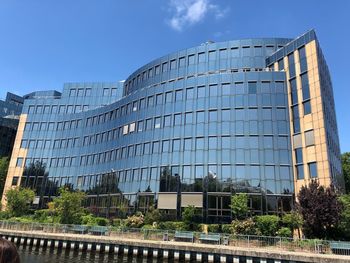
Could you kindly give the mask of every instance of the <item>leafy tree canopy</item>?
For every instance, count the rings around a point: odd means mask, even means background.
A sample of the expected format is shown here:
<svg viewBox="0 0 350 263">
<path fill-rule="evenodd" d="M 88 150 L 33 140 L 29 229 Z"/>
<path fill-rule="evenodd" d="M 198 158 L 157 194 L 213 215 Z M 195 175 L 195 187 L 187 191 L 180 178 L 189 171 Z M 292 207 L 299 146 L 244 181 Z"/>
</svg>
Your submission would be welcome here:
<svg viewBox="0 0 350 263">
<path fill-rule="evenodd" d="M 342 170 L 344 178 L 345 183 L 345 187 L 346 193 L 350 194 L 350 152 L 347 152 L 342 154 Z"/>
<path fill-rule="evenodd" d="M 339 199 L 342 205 L 343 209 L 341 214 L 341 218 L 339 226 L 339 238 L 342 239 L 350 240 L 350 194 L 346 194 L 348 195 L 343 195 L 339 197 Z"/>
<path fill-rule="evenodd" d="M 81 223 L 81 217 L 85 214 L 85 210 L 82 206 L 82 202 L 86 197 L 85 193 L 78 191 L 72 191 L 67 188 L 60 188 L 60 196 L 53 200 L 53 206 L 56 213 L 60 219 L 60 223 L 65 224 L 77 224 Z"/>
<path fill-rule="evenodd" d="M 304 221 L 303 229 L 305 234 L 308 238 L 333 238 L 336 233 L 336 227 L 340 220 L 342 208 L 341 204 L 338 199 L 338 195 L 335 191 L 333 186 L 325 188 L 319 184 L 315 179 L 307 186 L 303 186 L 298 195 L 299 209 Z"/>
<path fill-rule="evenodd" d="M 23 188 L 17 187 L 7 191 L 6 194 L 7 208 L 6 206 L 7 213 L 8 211 L 11 216 L 17 217 L 22 216 L 28 214 L 30 209 L 31 203 L 33 201 L 35 194 L 33 190 L 27 188 Z"/>
<path fill-rule="evenodd" d="M 246 219 L 249 211 L 248 202 L 248 195 L 245 193 L 239 193 L 241 194 L 236 194 L 231 196 L 231 206 L 230 204 L 232 214 L 235 219 Z"/>
</svg>

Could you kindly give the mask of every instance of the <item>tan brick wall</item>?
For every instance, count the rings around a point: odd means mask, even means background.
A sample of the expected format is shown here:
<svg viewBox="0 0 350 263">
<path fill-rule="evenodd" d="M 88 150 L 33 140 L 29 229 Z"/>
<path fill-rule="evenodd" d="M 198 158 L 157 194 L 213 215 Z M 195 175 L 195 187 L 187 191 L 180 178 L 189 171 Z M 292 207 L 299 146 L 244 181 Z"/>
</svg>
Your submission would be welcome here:
<svg viewBox="0 0 350 263">
<path fill-rule="evenodd" d="M 4 190 L 2 198 L 2 209 L 3 211 L 6 207 L 6 200 L 5 195 L 8 190 L 14 187 L 13 185 L 12 187 L 12 181 L 14 176 L 19 176 L 18 186 L 19 184 L 20 186 L 21 177 L 23 173 L 24 167 L 24 162 L 27 155 L 27 149 L 24 149 L 20 148 L 22 139 L 23 137 L 24 130 L 27 117 L 27 114 L 21 114 L 15 141 L 9 165 L 7 176 L 5 183 Z M 18 158 L 22 156 L 23 160 L 22 167 L 16 167 L 17 158 Z"/>
<path fill-rule="evenodd" d="M 303 109 L 303 103 L 302 90 L 300 74 L 299 54 L 298 50 L 294 51 L 294 56 L 296 71 L 296 79 L 298 95 L 298 104 L 300 120 L 301 136 L 303 154 L 304 174 L 304 179 L 298 180 L 295 166 L 296 164 L 293 141 L 293 135 L 292 138 L 292 147 L 293 151 L 292 158 L 294 174 L 295 188 L 295 194 L 297 195 L 303 185 L 308 185 L 311 180 L 308 169 L 308 162 L 317 162 L 317 167 L 318 179 L 321 185 L 329 186 L 331 182 L 328 160 L 324 115 L 322 104 L 320 81 L 318 69 L 317 50 L 316 42 L 315 40 L 305 45 L 308 69 L 308 76 L 310 92 L 311 114 L 304 116 Z M 315 145 L 307 147 L 305 141 L 305 131 L 309 130 L 314 130 Z M 288 59 L 286 56 L 284 60 L 287 76 L 289 76 L 288 63 Z M 288 97 L 289 103 L 291 106 L 291 90 L 288 81 Z M 291 134 L 293 134 L 293 121 L 290 122 L 291 130 Z M 292 113 L 290 107 L 290 118 L 292 121 Z"/>
</svg>

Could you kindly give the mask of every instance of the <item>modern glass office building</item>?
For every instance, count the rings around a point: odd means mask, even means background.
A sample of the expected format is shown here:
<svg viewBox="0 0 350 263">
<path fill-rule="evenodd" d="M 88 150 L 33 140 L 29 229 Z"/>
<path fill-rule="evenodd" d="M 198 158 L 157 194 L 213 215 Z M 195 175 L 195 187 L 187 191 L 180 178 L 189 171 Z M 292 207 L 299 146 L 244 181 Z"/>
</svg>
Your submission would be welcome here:
<svg viewBox="0 0 350 263">
<path fill-rule="evenodd" d="M 340 153 L 332 90 L 329 74 L 314 31 L 312 30 L 295 39 L 266 38 L 262 39 L 247 39 L 215 43 L 207 43 L 161 57 L 135 71 L 124 82 L 108 83 L 70 83 L 65 85 L 62 94 L 56 91 L 34 92 L 26 99 L 20 121 L 5 188 L 10 188 L 19 185 L 31 187 L 37 191 L 37 205 L 41 206 L 58 194 L 58 187 L 67 186 L 84 191 L 89 195 L 85 205 L 94 212 L 102 215 L 115 216 L 122 212 L 146 211 L 152 205 L 173 217 L 179 216 L 182 208 L 192 204 L 197 207 L 208 222 L 230 220 L 230 196 L 234 193 L 244 192 L 249 194 L 249 203 L 252 213 L 278 213 L 290 210 L 297 190 L 315 177 L 324 185 L 334 184 L 341 189 L 343 185 L 340 164 Z"/>
<path fill-rule="evenodd" d="M 24 98 L 9 92 L 8 91 L 5 100 L 0 100 L 0 157 L 10 157 L 14 143 L 16 135 L 18 123 L 19 121 L 19 117 L 22 111 L 22 109 Z"/>
</svg>

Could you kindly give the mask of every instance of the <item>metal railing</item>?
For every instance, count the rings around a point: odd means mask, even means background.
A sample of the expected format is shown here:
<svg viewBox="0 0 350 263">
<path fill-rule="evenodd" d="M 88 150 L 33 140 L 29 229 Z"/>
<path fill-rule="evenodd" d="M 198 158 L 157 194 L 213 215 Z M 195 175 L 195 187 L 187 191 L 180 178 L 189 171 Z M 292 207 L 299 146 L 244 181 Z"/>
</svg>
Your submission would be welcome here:
<svg viewBox="0 0 350 263">
<path fill-rule="evenodd" d="M 176 241 L 175 232 L 177 231 L 172 230 L 150 229 L 134 228 L 116 227 L 112 226 L 100 227 L 101 231 L 95 231 L 91 232 L 91 226 L 81 225 L 68 225 L 60 224 L 38 223 L 26 223 L 10 221 L 0 221 L 0 229 L 7 230 L 33 232 L 40 233 L 75 234 L 101 236 L 120 238 L 144 240 L 163 241 Z M 346 242 L 312 239 L 297 239 L 281 237 L 246 235 L 237 235 L 220 233 L 221 239 L 221 244 L 229 246 L 248 248 L 256 248 L 280 251 L 285 251 L 304 252 L 322 254 L 329 254 L 350 255 L 350 242 Z M 194 232 L 194 243 L 200 243 L 200 232 Z"/>
</svg>

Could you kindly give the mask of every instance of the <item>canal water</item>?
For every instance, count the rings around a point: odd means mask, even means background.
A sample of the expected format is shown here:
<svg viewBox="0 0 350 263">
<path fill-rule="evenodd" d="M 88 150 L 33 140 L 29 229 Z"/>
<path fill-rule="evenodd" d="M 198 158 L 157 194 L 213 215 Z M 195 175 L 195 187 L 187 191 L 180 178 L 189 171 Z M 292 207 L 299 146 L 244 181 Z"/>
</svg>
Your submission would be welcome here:
<svg viewBox="0 0 350 263">
<path fill-rule="evenodd" d="M 85 252 L 73 250 L 42 248 L 38 248 L 18 246 L 18 250 L 21 259 L 21 263 L 113 263 L 157 263 L 168 262 L 168 260 L 163 260 L 140 257 L 125 256 L 91 252 Z"/>
</svg>

